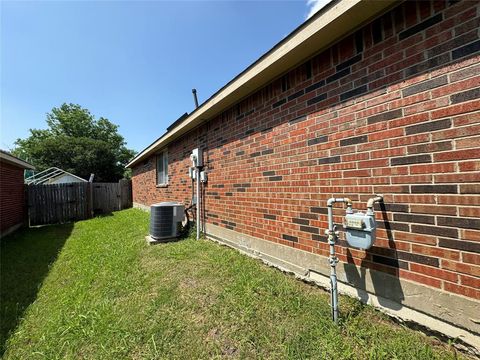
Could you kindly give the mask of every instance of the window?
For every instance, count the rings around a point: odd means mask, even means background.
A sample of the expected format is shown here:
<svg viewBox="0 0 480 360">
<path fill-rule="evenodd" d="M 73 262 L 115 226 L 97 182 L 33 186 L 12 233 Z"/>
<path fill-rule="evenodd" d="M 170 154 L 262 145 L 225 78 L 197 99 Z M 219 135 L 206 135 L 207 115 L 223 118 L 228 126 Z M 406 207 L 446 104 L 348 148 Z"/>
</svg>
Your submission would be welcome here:
<svg viewBox="0 0 480 360">
<path fill-rule="evenodd" d="M 157 185 L 167 185 L 168 183 L 168 158 L 167 153 L 168 152 L 164 151 L 162 153 L 158 154 L 156 159 L 157 179 Z"/>
</svg>

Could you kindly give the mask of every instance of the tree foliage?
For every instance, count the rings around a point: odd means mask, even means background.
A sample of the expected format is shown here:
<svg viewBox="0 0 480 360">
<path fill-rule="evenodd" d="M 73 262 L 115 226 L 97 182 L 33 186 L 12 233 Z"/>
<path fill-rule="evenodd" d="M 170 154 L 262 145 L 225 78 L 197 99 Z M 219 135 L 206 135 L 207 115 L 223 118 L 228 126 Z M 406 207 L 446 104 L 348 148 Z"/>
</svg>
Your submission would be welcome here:
<svg viewBox="0 0 480 360">
<path fill-rule="evenodd" d="M 122 178 L 125 173 L 125 166 L 131 158 L 135 155 L 134 151 L 127 148 L 124 138 L 118 132 L 118 127 L 107 119 L 102 117 L 97 120 L 89 111 L 76 104 L 64 104 L 57 108 L 53 108 L 46 118 L 48 129 L 30 129 L 30 136 L 25 139 L 18 139 L 15 144 L 14 154 L 31 163 L 40 171 L 54 166 L 70 172 L 87 180 L 91 173 L 95 173 L 95 181 L 114 182 Z"/>
</svg>

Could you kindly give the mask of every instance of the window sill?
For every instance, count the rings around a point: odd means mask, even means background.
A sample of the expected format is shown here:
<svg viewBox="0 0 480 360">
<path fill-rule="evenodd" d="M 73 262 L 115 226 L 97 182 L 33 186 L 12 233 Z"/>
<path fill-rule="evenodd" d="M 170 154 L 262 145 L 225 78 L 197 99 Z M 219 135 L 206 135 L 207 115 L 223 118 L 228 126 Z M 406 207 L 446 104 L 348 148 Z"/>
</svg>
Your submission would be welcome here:
<svg viewBox="0 0 480 360">
<path fill-rule="evenodd" d="M 168 184 L 158 184 L 157 183 L 156 188 L 167 188 L 168 186 Z"/>
</svg>

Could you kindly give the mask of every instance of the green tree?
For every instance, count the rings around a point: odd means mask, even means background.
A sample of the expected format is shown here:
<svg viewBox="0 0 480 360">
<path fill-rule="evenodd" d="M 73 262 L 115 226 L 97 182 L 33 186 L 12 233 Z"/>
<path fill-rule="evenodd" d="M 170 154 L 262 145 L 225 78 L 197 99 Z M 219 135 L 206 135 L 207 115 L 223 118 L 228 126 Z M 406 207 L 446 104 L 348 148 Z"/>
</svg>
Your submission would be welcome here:
<svg viewBox="0 0 480 360">
<path fill-rule="evenodd" d="M 47 129 L 30 129 L 30 136 L 25 139 L 18 139 L 15 144 L 14 154 L 31 163 L 40 171 L 54 166 L 70 172 L 87 180 L 91 173 L 95 173 L 95 181 L 114 182 L 129 174 L 124 167 L 135 154 L 133 150 L 128 149 L 124 139 L 118 132 L 118 127 L 107 119 L 102 117 L 97 120 L 89 111 L 76 104 L 64 104 L 58 108 L 53 108 L 51 112 L 47 114 Z"/>
</svg>

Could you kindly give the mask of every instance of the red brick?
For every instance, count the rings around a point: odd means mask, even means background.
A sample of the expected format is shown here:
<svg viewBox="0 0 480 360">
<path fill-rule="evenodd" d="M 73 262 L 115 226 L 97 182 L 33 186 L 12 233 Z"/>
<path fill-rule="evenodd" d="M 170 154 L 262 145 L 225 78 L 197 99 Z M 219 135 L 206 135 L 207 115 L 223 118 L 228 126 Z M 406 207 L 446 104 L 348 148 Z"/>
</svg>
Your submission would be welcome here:
<svg viewBox="0 0 480 360">
<path fill-rule="evenodd" d="M 441 142 L 437 142 L 425 144 L 421 144 L 411 145 L 407 147 L 407 153 L 410 154 L 431 153 L 435 152 L 451 150 L 452 148 L 452 142 L 450 141 L 445 141 Z"/>
<path fill-rule="evenodd" d="M 431 91 L 432 98 L 437 98 L 446 95 L 462 91 L 467 90 L 474 87 L 478 87 L 480 83 L 480 77 L 477 72 L 476 77 L 470 77 L 462 81 L 460 81 L 444 86 L 435 89 Z"/>
<path fill-rule="evenodd" d="M 476 182 L 480 182 L 480 172 L 471 172 L 471 173 L 449 174 L 435 175 L 434 178 L 434 182 L 437 183 L 461 183 Z"/>
<path fill-rule="evenodd" d="M 412 252 L 415 253 L 441 258 L 449 260 L 456 260 L 456 261 L 460 260 L 460 252 L 458 251 L 435 247 L 412 244 Z"/>
<path fill-rule="evenodd" d="M 419 243 L 423 244 L 436 245 L 438 239 L 434 236 L 419 234 L 409 232 L 405 232 L 395 231 L 394 236 L 395 240 L 409 241 L 412 242 Z"/>
<path fill-rule="evenodd" d="M 417 264 L 414 263 L 410 264 L 410 270 L 424 275 L 431 276 L 436 278 L 445 280 L 456 283 L 458 282 L 459 275 L 457 273 L 443 270 L 434 267 Z"/>
<path fill-rule="evenodd" d="M 453 206 L 428 205 L 420 205 L 412 204 L 410 207 L 412 213 L 434 214 L 449 215 L 457 215 L 457 207 Z"/>
<path fill-rule="evenodd" d="M 352 170 L 350 171 L 344 171 L 343 173 L 343 177 L 370 177 L 371 175 L 371 170 Z"/>
<path fill-rule="evenodd" d="M 480 149 L 480 136 L 475 136 L 470 138 L 462 139 L 455 141 L 455 146 L 457 149 L 461 149 L 472 148 Z"/>
<path fill-rule="evenodd" d="M 446 9 L 445 14 L 445 18 L 449 18 L 455 16 L 458 22 L 467 20 L 470 16 L 475 16 L 476 12 L 475 11 L 475 1 L 464 1 L 466 2 L 461 2 L 453 4 L 454 5 Z M 474 12 L 473 13 L 467 12 L 463 12 L 466 10 L 473 7 Z M 457 15 L 460 14 L 462 15 Z"/>
<path fill-rule="evenodd" d="M 435 203 L 435 195 L 420 195 L 401 194 L 397 195 L 394 195 L 394 200 L 395 202 L 406 203 L 414 203 L 431 204 Z M 451 199 L 445 199 L 445 201 L 449 200 Z"/>
<path fill-rule="evenodd" d="M 360 169 L 365 168 L 373 168 L 384 167 L 389 166 L 389 160 L 387 159 L 377 159 L 375 160 L 361 161 L 357 164 Z"/>
<path fill-rule="evenodd" d="M 429 120 L 429 114 L 425 112 L 426 113 L 412 115 L 403 117 L 389 121 L 389 128 L 397 128 L 395 127 L 410 125 L 420 123 Z"/>
<path fill-rule="evenodd" d="M 480 290 L 454 284 L 445 281 L 444 285 L 444 289 L 447 291 L 465 296 L 476 299 L 480 299 Z"/>
<path fill-rule="evenodd" d="M 443 164 L 426 164 L 410 165 L 409 167 L 411 175 L 412 174 L 424 174 L 439 173 L 443 173 L 454 172 L 455 170 L 455 165 L 452 163 L 445 163 Z"/>
<path fill-rule="evenodd" d="M 427 183 L 431 183 L 433 178 L 432 175 L 410 175 L 406 176 L 401 176 L 391 177 L 391 183 L 394 184 L 408 184 Z"/>
<path fill-rule="evenodd" d="M 475 265 L 480 265 L 480 254 L 477 254 L 464 252 L 463 254 L 462 252 L 462 258 L 463 262 L 468 263 Z"/>
<path fill-rule="evenodd" d="M 387 138 L 391 138 L 398 137 L 404 135 L 404 129 L 402 128 L 395 128 L 397 129 L 393 129 L 374 133 L 368 136 L 368 141 L 374 141 L 383 139 Z"/>
<path fill-rule="evenodd" d="M 401 147 L 397 147 L 397 148 L 386 149 L 373 151 L 370 154 L 372 159 L 401 156 L 406 154 L 406 149 Z"/>
<path fill-rule="evenodd" d="M 465 58 L 460 61 L 455 61 L 433 70 L 429 73 L 432 78 L 436 77 L 437 76 L 448 74 L 456 70 L 478 63 L 478 57 L 474 56 L 466 58 Z M 476 35 L 471 32 L 470 36 L 473 38 Z"/>
<path fill-rule="evenodd" d="M 475 241 L 480 241 L 480 231 L 472 230 L 462 230 L 461 235 L 462 233 L 461 238 L 466 240 Z"/>
<path fill-rule="evenodd" d="M 446 130 L 440 132 L 436 132 L 432 134 L 432 140 L 434 141 L 448 139 L 452 139 L 460 137 L 466 137 L 479 134 L 480 132 L 480 125 L 476 125 L 472 126 L 469 126 L 457 128 Z"/>
<path fill-rule="evenodd" d="M 464 68 L 450 74 L 450 81 L 453 82 L 465 79 L 466 78 L 470 78 L 479 74 L 480 72 L 480 64 L 478 64 L 465 68 Z"/>
<path fill-rule="evenodd" d="M 448 106 L 450 101 L 448 97 L 444 97 L 442 98 L 438 98 L 434 100 L 428 101 L 427 101 L 410 106 L 404 109 L 404 114 L 407 115 L 421 113 L 446 106 Z"/>
<path fill-rule="evenodd" d="M 472 195 L 464 195 L 460 196 L 454 195 L 439 195 L 437 199 L 438 203 L 438 204 L 455 205 L 476 205 L 480 204 L 480 196 Z"/>
<path fill-rule="evenodd" d="M 403 98 L 399 99 L 390 103 L 390 109 L 401 108 L 410 105 L 428 100 L 430 100 L 430 94 L 426 92 L 422 93 L 416 94 Z M 401 92 L 397 91 L 395 92 L 401 94 L 399 93 Z M 429 77 L 425 77 L 426 80 Z M 405 85 L 407 85 L 407 82 L 405 82 Z"/>
<path fill-rule="evenodd" d="M 20 167 L 3 162 L 0 162 L 0 230 L 5 231 L 25 221 L 24 178 L 24 169 Z"/>
<path fill-rule="evenodd" d="M 462 273 L 469 275 L 474 275 L 472 276 L 480 277 L 480 266 L 477 266 L 463 263 L 455 262 L 447 260 L 442 260 L 441 262 L 441 266 L 442 268 Z"/>
<path fill-rule="evenodd" d="M 453 118 L 454 126 L 463 126 L 478 123 L 480 122 L 480 112 L 475 112 L 477 113 L 470 113 L 466 115 L 460 115 Z"/>
<path fill-rule="evenodd" d="M 448 107 L 445 107 L 438 110 L 432 111 L 431 118 L 434 119 L 441 118 L 464 113 L 472 112 L 480 109 L 480 100 L 475 100 L 468 102 L 462 103 Z"/>
<path fill-rule="evenodd" d="M 412 55 L 416 53 L 425 51 L 427 49 L 440 44 L 449 40 L 452 38 L 452 32 L 450 31 L 446 31 L 442 32 L 437 35 L 431 37 L 427 37 L 425 41 L 415 44 L 407 49 L 406 50 L 406 54 L 407 56 Z"/>
<path fill-rule="evenodd" d="M 441 288 L 441 281 L 437 279 L 427 276 L 422 275 L 415 273 L 414 273 L 400 269 L 399 271 L 400 277 L 430 286 L 437 288 Z"/>
<path fill-rule="evenodd" d="M 434 161 L 438 162 L 443 161 L 455 161 L 467 159 L 474 159 L 479 158 L 480 160 L 480 153 L 479 149 L 467 149 L 469 150 L 464 150 L 452 151 L 441 153 L 434 154 Z"/>
<path fill-rule="evenodd" d="M 379 168 L 373 169 L 372 175 L 376 177 L 379 176 L 403 175 L 407 175 L 409 171 L 408 170 L 408 166 L 395 166 L 397 167 Z"/>
<path fill-rule="evenodd" d="M 388 140 L 381 140 L 383 141 L 370 142 L 362 144 L 357 145 L 357 151 L 366 151 L 370 150 L 383 149 L 388 148 Z"/>
<path fill-rule="evenodd" d="M 426 133 L 422 133 L 424 134 L 419 134 L 401 137 L 402 138 L 392 139 L 390 141 L 390 146 L 393 147 L 400 146 L 404 145 L 417 144 L 428 142 L 430 138 L 430 134 Z"/>
<path fill-rule="evenodd" d="M 462 171 L 480 171 L 480 161 L 476 160 L 472 161 L 467 161 L 459 163 L 459 170 Z"/>
<path fill-rule="evenodd" d="M 462 285 L 463 285 L 477 289 L 480 289 L 480 278 L 471 277 L 462 275 L 460 275 L 460 281 Z"/>
</svg>

